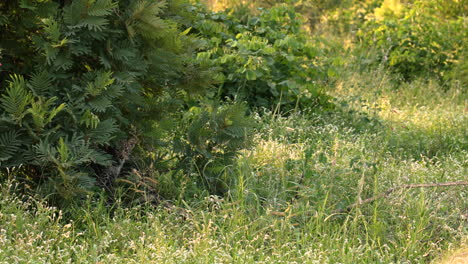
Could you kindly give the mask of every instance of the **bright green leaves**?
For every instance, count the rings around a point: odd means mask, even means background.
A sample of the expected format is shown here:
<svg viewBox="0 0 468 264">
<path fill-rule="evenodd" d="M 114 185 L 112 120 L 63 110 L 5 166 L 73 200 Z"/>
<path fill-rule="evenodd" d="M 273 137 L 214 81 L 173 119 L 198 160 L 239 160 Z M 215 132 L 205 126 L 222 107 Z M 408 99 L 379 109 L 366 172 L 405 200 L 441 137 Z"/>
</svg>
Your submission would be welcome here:
<svg viewBox="0 0 468 264">
<path fill-rule="evenodd" d="M 112 78 L 112 72 L 98 72 L 96 77 L 94 81 L 93 82 L 89 82 L 86 88 L 87 93 L 92 97 L 95 97 L 99 95 L 104 91 L 106 90 L 109 85 L 113 84 L 115 80 Z"/>
<path fill-rule="evenodd" d="M 4 111 L 9 114 L 14 121 L 20 125 L 22 120 L 27 113 L 27 106 L 31 104 L 33 98 L 32 94 L 28 91 L 26 87 L 26 83 L 23 77 L 16 75 L 11 76 L 12 80 L 9 84 L 5 94 L 3 94 L 0 100 L 1 105 Z"/>
<path fill-rule="evenodd" d="M 68 162 L 70 155 L 70 151 L 68 147 L 64 142 L 63 138 L 60 138 L 58 147 L 57 148 L 57 152 L 61 162 L 59 163 L 63 164 L 67 162 Z"/>
<path fill-rule="evenodd" d="M 245 78 L 247 79 L 245 80 L 252 81 L 257 79 L 257 75 L 255 71 L 253 70 L 248 69 L 245 72 L 246 74 Z"/>
<path fill-rule="evenodd" d="M 32 122 L 36 130 L 42 131 L 45 126 L 50 123 L 57 114 L 65 108 L 65 104 L 61 103 L 58 107 L 53 107 L 54 103 L 58 98 L 54 97 L 47 99 L 40 97 L 35 98 L 27 88 L 30 84 L 26 82 L 22 76 L 14 75 L 11 78 L 10 86 L 0 100 L 0 101 L 5 112 L 9 113 L 12 120 L 21 126 L 22 122 L 26 115 L 30 114 L 32 117 Z M 36 87 L 40 82 L 36 79 L 36 83 L 33 83 L 32 87 Z"/>
<path fill-rule="evenodd" d="M 98 116 L 93 113 L 88 109 L 84 113 L 81 117 L 80 122 L 80 124 L 84 124 L 86 127 L 87 128 L 91 128 L 93 129 L 97 127 L 100 121 Z"/>
<path fill-rule="evenodd" d="M 228 80 L 236 80 L 240 78 L 244 78 L 250 82 L 270 73 L 270 68 L 267 61 L 272 59 L 268 57 L 275 53 L 275 49 L 269 43 L 267 39 L 257 36 L 253 36 L 247 32 L 243 34 L 240 33 L 236 35 L 236 40 L 230 39 L 226 40 L 227 47 L 231 48 L 231 50 L 225 49 L 224 52 L 226 53 L 217 60 L 222 64 L 229 65 L 236 65 L 239 67 L 232 74 L 228 75 Z"/>
<path fill-rule="evenodd" d="M 37 35 L 33 35 L 33 38 L 37 45 L 42 51 L 45 57 L 47 63 L 51 65 L 55 62 L 55 66 L 56 65 L 65 69 L 69 67 L 70 61 L 66 59 L 63 55 L 64 54 L 60 55 L 61 48 L 67 45 L 69 41 L 65 36 L 64 38 L 60 27 L 60 22 L 51 18 L 41 18 L 42 28 L 42 38 Z M 58 60 L 61 63 L 57 63 Z"/>
<path fill-rule="evenodd" d="M 407 4 L 406 8 L 402 9 L 401 14 L 397 15 L 392 13 L 384 14 L 384 19 L 380 19 L 368 21 L 358 35 L 367 46 L 375 46 L 380 53 L 375 63 L 383 62 L 392 72 L 398 74 L 407 81 L 419 76 L 429 75 L 447 81 L 447 76 L 453 68 L 457 67 L 462 59 L 462 55 L 466 45 L 467 32 L 464 18 L 455 16 L 444 18 L 439 9 L 441 4 L 435 4 L 431 1 L 415 1 L 412 5 Z M 458 10 L 452 10 L 455 14 Z M 443 11 L 451 13 L 447 10 Z"/>
<path fill-rule="evenodd" d="M 55 116 L 65 108 L 65 104 L 63 103 L 56 107 L 53 107 L 54 103 L 57 99 L 56 97 L 52 97 L 48 99 L 42 98 L 44 97 L 40 97 L 36 101 L 31 102 L 31 108 L 27 111 L 32 117 L 35 130 L 41 132 L 45 127 L 45 126 L 49 124 Z"/>
<path fill-rule="evenodd" d="M 220 95 L 247 101 L 252 106 L 274 107 L 279 103 L 286 110 L 298 105 L 306 107 L 314 105 L 319 96 L 316 92 L 321 79 L 326 79 L 316 65 L 316 50 L 308 41 L 307 33 L 301 29 L 301 19 L 294 13 L 294 8 L 286 5 L 278 5 L 267 10 L 262 10 L 258 16 L 240 11 L 232 12 L 228 15 L 224 13 L 205 13 L 201 12 L 197 15 L 204 18 L 191 25 L 194 30 L 200 32 L 204 38 L 208 40 L 208 47 L 199 54 L 198 59 L 204 63 L 219 67 L 224 77 Z"/>
<path fill-rule="evenodd" d="M 60 40 L 61 33 L 60 30 L 58 22 L 54 20 L 50 19 L 42 19 L 42 23 L 44 24 L 44 28 L 43 29 L 45 34 L 50 41 L 54 42 L 57 47 L 59 46 L 58 43 L 65 41 L 66 40 Z"/>
</svg>

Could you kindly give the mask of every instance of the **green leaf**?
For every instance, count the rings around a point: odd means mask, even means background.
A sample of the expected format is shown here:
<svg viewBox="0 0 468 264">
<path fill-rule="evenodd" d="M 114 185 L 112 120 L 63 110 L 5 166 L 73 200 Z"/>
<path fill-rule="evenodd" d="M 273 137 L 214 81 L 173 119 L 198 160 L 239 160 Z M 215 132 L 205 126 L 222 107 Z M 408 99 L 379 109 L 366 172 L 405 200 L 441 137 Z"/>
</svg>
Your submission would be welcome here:
<svg viewBox="0 0 468 264">
<path fill-rule="evenodd" d="M 11 115 L 13 119 L 19 124 L 27 112 L 27 106 L 31 104 L 33 97 L 31 93 L 26 89 L 26 83 L 23 77 L 19 75 L 11 75 L 12 82 L 11 80 L 5 94 L 4 94 L 0 100 L 2 106 L 5 111 Z"/>
<path fill-rule="evenodd" d="M 246 71 L 246 79 L 250 81 L 251 80 L 255 80 L 257 79 L 257 75 L 256 75 L 255 71 L 248 69 Z"/>
</svg>

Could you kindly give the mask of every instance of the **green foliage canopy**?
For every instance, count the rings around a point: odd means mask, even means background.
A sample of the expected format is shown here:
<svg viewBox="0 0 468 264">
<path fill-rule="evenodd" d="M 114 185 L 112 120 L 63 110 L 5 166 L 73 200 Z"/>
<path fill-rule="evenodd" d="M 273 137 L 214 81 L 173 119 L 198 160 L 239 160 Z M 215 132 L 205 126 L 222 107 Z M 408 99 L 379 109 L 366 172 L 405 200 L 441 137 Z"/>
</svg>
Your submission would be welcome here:
<svg viewBox="0 0 468 264">
<path fill-rule="evenodd" d="M 432 76 L 444 81 L 449 81 L 453 77 L 453 70 L 466 72 L 467 65 L 464 59 L 466 52 L 465 48 L 468 37 L 466 28 L 465 7 L 462 1 L 442 1 L 435 0 L 431 1 L 411 1 L 407 3 L 399 3 L 402 7 L 400 12 L 394 12 L 390 9 L 386 9 L 384 4 L 380 10 L 386 11 L 378 17 L 368 20 L 357 35 L 365 47 L 373 46 L 378 50 L 379 56 L 375 59 L 378 63 L 382 62 L 393 72 L 400 75 L 406 82 L 418 76 Z M 464 75 L 459 73 L 456 75 Z"/>
<path fill-rule="evenodd" d="M 254 15 L 246 6 L 224 12 L 206 12 L 201 6 L 193 7 L 193 11 L 198 13 L 198 19 L 188 24 L 191 28 L 205 40 L 205 51 L 198 54 L 198 60 L 211 67 L 217 67 L 221 69 L 220 73 L 217 77 L 222 84 L 219 90 L 220 95 L 247 100 L 251 106 L 272 107 L 283 104 L 285 111 L 300 105 L 309 107 L 326 104 L 328 99 L 322 91 L 321 80 L 327 79 L 318 59 L 319 51 L 310 44 L 308 34 L 303 30 L 301 16 L 295 12 L 294 7 L 282 4 L 261 11 L 259 15 Z"/>
<path fill-rule="evenodd" d="M 188 15 L 185 8 L 189 5 L 180 1 L 127 1 L 97 0 L 55 1 L 50 0 L 32 1 L 21 0 L 0 3 L 1 56 L 0 119 L 0 167 L 25 166 L 32 168 L 29 177 L 47 179 L 53 193 L 57 193 L 64 197 L 72 197 L 94 187 L 96 179 L 106 181 L 116 176 L 112 169 L 126 160 L 126 151 L 120 147 L 132 137 L 137 137 L 146 122 L 154 122 L 175 109 L 162 107 L 167 97 L 183 106 L 177 99 L 190 92 L 194 96 L 207 87 L 211 80 L 208 69 L 201 68 L 195 60 L 195 50 L 186 48 L 196 46 L 197 39 L 182 33 L 174 16 Z"/>
</svg>

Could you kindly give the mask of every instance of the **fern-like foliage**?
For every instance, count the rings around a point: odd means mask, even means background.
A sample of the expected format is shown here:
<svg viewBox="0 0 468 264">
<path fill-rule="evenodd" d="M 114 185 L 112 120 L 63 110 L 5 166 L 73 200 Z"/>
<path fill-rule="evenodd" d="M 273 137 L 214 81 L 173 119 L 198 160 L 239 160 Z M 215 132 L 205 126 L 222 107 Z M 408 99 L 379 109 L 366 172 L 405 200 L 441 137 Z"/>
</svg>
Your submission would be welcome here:
<svg viewBox="0 0 468 264">
<path fill-rule="evenodd" d="M 139 35 L 149 39 L 159 38 L 161 35 L 157 33 L 164 29 L 168 26 L 168 23 L 160 18 L 160 12 L 161 14 L 166 6 L 166 1 L 152 1 L 138 0 L 133 2 L 128 13 L 128 17 L 125 23 L 128 34 L 132 37 Z"/>
<path fill-rule="evenodd" d="M 32 75 L 29 83 L 29 87 L 35 96 L 46 96 L 48 91 L 50 93 L 50 89 L 53 85 L 53 75 L 45 71 L 39 71 L 41 72 L 37 72 Z"/>
<path fill-rule="evenodd" d="M 108 16 L 116 9 L 118 5 L 116 1 L 110 0 L 98 0 L 94 1 L 88 0 L 74 0 L 69 6 L 64 8 L 64 17 L 65 23 L 75 28 L 85 28 L 92 31 L 103 31 L 109 23 Z"/>
<path fill-rule="evenodd" d="M 27 112 L 27 106 L 31 103 L 33 98 L 31 93 L 26 89 L 26 83 L 23 77 L 16 75 L 12 75 L 10 83 L 9 88 L 7 88 L 6 93 L 2 95 L 0 102 L 4 110 L 16 123 L 20 123 Z"/>
<path fill-rule="evenodd" d="M 40 96 L 37 101 L 32 102 L 30 107 L 27 112 L 31 114 L 34 127 L 35 131 L 42 131 L 47 124 L 51 123 L 54 117 L 61 111 L 65 108 L 65 104 L 63 103 L 56 107 L 52 107 L 54 103 L 57 99 L 56 97 L 52 97 L 46 100 Z"/>
<path fill-rule="evenodd" d="M 14 131 L 8 131 L 10 132 L 5 132 L 0 134 L 0 165 L 4 162 L 14 157 L 14 156 L 20 149 L 22 141 L 18 139 L 18 134 Z"/>
<path fill-rule="evenodd" d="M 151 129 L 166 127 L 177 130 L 175 125 L 168 126 L 169 120 L 180 119 L 182 110 L 200 99 L 201 91 L 209 89 L 212 79 L 210 70 L 196 60 L 200 39 L 188 33 L 180 21 L 184 20 L 183 16 L 193 16 L 187 9 L 188 3 L 180 0 L 157 1 L 153 0 L 83 0 L 63 1 L 49 0 L 33 1 L 13 0 L 0 3 L 0 47 L 1 53 L 0 84 L 0 170 L 12 166 L 23 166 L 31 171 L 31 176 L 45 192 L 60 194 L 63 198 L 72 198 L 96 187 L 96 182 L 112 183 L 129 156 L 121 145 L 130 138 L 141 137 L 152 137 L 145 142 L 161 142 L 168 139 L 159 138 L 176 132 L 154 133 Z M 224 133 L 235 141 L 235 128 L 217 130 L 216 134 Z M 213 129 L 215 120 L 210 112 L 207 129 Z M 228 144 L 222 139 L 212 139 L 214 144 Z M 202 150 L 201 142 L 192 148 Z M 210 146 L 205 154 L 214 151 Z M 4 72 L 14 73 L 9 78 Z M 226 114 L 226 118 L 231 118 L 232 114 Z"/>
<path fill-rule="evenodd" d="M 249 146 L 251 141 L 250 135 L 254 126 L 253 119 L 246 117 L 247 105 L 238 103 L 236 104 L 228 104 L 220 106 L 212 105 L 204 108 L 192 109 L 195 113 L 194 118 L 187 131 L 187 137 L 190 147 L 186 148 L 186 154 L 193 161 L 189 169 L 197 171 L 202 174 L 204 180 L 208 188 L 211 192 L 219 194 L 225 191 L 227 187 L 226 182 L 222 180 L 223 170 L 232 163 L 239 151 Z"/>
</svg>

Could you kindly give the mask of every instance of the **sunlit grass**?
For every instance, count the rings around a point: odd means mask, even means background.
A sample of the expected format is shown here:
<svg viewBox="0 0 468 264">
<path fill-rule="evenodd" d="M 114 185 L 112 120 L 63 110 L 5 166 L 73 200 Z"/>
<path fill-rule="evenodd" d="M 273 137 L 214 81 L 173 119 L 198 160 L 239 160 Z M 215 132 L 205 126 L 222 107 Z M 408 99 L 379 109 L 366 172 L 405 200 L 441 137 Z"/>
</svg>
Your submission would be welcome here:
<svg viewBox="0 0 468 264">
<path fill-rule="evenodd" d="M 371 78 L 364 75 L 343 78 L 332 93 L 339 101 L 346 102 L 343 107 L 331 113 L 312 114 L 294 113 L 285 118 L 268 113 L 257 119 L 261 126 L 256 134 L 254 147 L 241 153 L 232 171 L 230 189 L 224 197 L 208 196 L 195 199 L 166 202 L 159 205 L 144 205 L 128 208 L 116 204 L 110 207 L 103 198 L 94 197 L 83 207 L 73 207 L 62 212 L 38 200 L 17 196 L 14 185 L 4 183 L 1 188 L 0 211 L 0 263 L 426 263 L 444 261 L 450 262 L 451 256 L 459 256 L 468 245 L 468 191 L 466 187 L 436 188 L 401 190 L 380 199 L 345 212 L 339 210 L 401 184 L 458 181 L 466 180 L 468 173 L 468 153 L 466 138 L 466 97 L 456 87 L 443 93 L 435 83 L 418 82 L 405 85 L 396 90 L 389 81 L 375 75 Z"/>
</svg>

